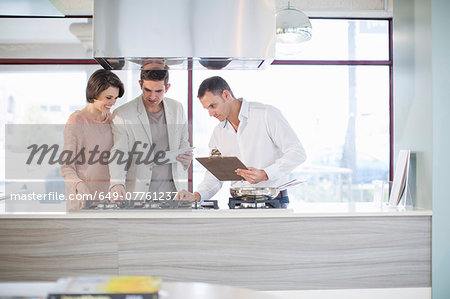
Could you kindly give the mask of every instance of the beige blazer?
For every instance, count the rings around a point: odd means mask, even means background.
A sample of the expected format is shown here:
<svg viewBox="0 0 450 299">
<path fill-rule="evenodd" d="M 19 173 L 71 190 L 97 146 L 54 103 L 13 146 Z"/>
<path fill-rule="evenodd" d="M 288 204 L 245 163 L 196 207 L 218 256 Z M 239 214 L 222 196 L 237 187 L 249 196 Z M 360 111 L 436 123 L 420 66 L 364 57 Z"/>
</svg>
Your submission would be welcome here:
<svg viewBox="0 0 450 299">
<path fill-rule="evenodd" d="M 137 152 L 142 152 L 141 161 L 147 157 L 152 141 L 151 130 L 146 110 L 141 95 L 129 102 L 119 107 L 113 112 L 112 119 L 113 146 L 111 150 L 111 157 L 117 156 L 109 165 L 111 180 L 110 187 L 119 184 L 125 185 L 126 192 L 147 192 L 150 184 L 154 163 L 149 164 L 145 163 L 137 164 L 135 160 L 139 159 Z M 163 102 L 168 132 L 169 146 L 170 150 L 174 150 L 189 147 L 188 134 L 188 128 L 186 118 L 182 104 L 170 98 L 163 98 Z M 181 163 L 177 162 L 172 164 L 172 172 L 174 181 L 177 191 L 188 188 L 188 173 Z M 132 161 L 129 165 L 128 171 L 125 169 L 126 163 L 118 164 L 120 153 L 124 153 L 123 161 L 129 157 L 128 152 L 132 151 L 134 145 L 136 153 L 132 155 Z M 153 160 L 155 153 L 153 151 L 147 160 Z"/>
</svg>

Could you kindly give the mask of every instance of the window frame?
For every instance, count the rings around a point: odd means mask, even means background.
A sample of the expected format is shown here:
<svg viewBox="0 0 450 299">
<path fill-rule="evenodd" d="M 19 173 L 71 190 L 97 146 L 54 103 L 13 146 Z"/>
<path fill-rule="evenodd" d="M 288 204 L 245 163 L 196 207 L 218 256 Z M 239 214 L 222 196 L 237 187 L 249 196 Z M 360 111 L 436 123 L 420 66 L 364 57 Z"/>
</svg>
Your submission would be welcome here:
<svg viewBox="0 0 450 299">
<path fill-rule="evenodd" d="M 310 19 L 339 20 L 363 20 L 376 21 L 383 20 L 388 22 L 388 60 L 285 60 L 275 59 L 270 65 L 284 65 L 288 66 L 309 65 L 314 65 L 318 66 L 322 65 L 327 66 L 333 65 L 356 66 L 360 65 L 371 66 L 389 66 L 389 180 L 392 181 L 394 168 L 393 161 L 394 126 L 393 103 L 393 27 L 392 18 L 377 18 L 323 17 L 310 17 Z M 193 93 L 192 87 L 193 77 L 192 60 L 190 58 L 189 63 L 190 63 L 188 73 L 188 118 L 191 147 L 193 143 Z M 189 191 L 193 193 L 193 169 L 191 164 L 189 171 Z"/>
<path fill-rule="evenodd" d="M 353 66 L 357 65 L 376 66 L 389 66 L 389 148 L 389 181 L 393 178 L 393 154 L 394 133 L 393 128 L 394 124 L 393 89 L 393 23 L 392 18 L 374 18 L 340 17 L 310 17 L 310 19 L 339 20 L 372 20 L 374 21 L 383 20 L 388 22 L 388 60 L 279 60 L 275 59 L 270 65 L 283 65 L 288 66 L 297 65 L 338 65 Z M 82 65 L 98 64 L 95 59 L 8 59 L 0 59 L 0 65 L 50 65 L 54 64 L 61 65 L 71 65 L 75 64 Z M 193 130 L 193 101 L 194 97 L 193 90 L 193 74 L 195 70 L 192 70 L 193 58 L 188 59 L 187 82 L 188 89 L 187 92 L 187 117 L 189 128 L 189 140 L 192 147 L 194 141 Z M 193 192 L 193 167 L 191 163 L 189 170 L 188 185 L 189 191 Z M 65 18 L 92 18 L 92 16 L 69 16 Z M 41 18 L 36 16 L 29 17 L 27 16 L 23 18 Z"/>
</svg>

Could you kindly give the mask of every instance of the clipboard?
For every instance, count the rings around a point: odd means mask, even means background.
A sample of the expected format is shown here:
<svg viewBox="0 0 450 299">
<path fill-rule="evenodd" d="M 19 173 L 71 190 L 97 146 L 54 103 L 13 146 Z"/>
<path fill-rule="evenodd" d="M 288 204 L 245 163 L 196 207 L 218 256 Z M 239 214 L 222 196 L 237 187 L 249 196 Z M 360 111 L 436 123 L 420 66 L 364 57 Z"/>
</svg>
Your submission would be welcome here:
<svg viewBox="0 0 450 299">
<path fill-rule="evenodd" d="M 195 158 L 200 163 L 209 171 L 220 181 L 239 181 L 244 179 L 235 173 L 235 170 L 239 168 L 242 169 L 248 169 L 236 156 L 212 156 L 208 157 Z"/>
</svg>

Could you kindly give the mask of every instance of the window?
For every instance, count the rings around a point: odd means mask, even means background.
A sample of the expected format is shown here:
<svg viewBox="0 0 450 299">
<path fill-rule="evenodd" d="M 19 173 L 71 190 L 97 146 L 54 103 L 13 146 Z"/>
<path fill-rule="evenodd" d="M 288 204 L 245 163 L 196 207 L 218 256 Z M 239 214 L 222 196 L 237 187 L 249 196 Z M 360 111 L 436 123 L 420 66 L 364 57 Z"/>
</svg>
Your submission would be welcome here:
<svg viewBox="0 0 450 299">
<path fill-rule="evenodd" d="M 5 170 L 5 124 L 59 124 L 64 125 L 71 114 L 76 110 L 84 108 L 86 104 L 85 90 L 88 78 L 95 71 L 101 67 L 97 65 L 12 65 L 3 67 L 0 73 L 0 119 L 0 193 L 4 192 Z M 116 73 L 124 83 L 125 93 L 123 97 L 118 100 L 113 108 L 121 105 L 141 94 L 138 81 L 140 76 L 139 72 L 127 71 L 117 71 Z M 172 85 L 166 96 L 179 100 L 187 111 L 187 72 L 170 72 L 170 81 Z"/>
<path fill-rule="evenodd" d="M 372 60 L 376 61 L 389 60 L 389 28 L 387 20 L 359 20 L 337 19 L 312 19 L 311 22 L 313 29 L 313 37 L 310 41 L 298 45 L 293 48 L 285 47 L 277 47 L 276 58 L 286 60 L 313 60 L 324 61 L 347 60 Z"/>
<path fill-rule="evenodd" d="M 289 55 L 277 52 L 277 60 L 264 71 L 194 71 L 194 97 L 201 82 L 208 77 L 215 75 L 221 76 L 228 82 L 236 97 L 243 97 L 247 100 L 261 102 L 278 107 L 296 132 L 307 152 L 308 160 L 291 174 L 291 178 L 307 178 L 307 184 L 290 188 L 289 193 L 292 201 L 304 200 L 314 202 L 345 201 L 371 201 L 373 197 L 372 190 L 372 180 L 389 180 L 390 148 L 390 74 L 388 21 L 350 20 L 319 20 L 312 20 L 314 33 L 310 44 L 305 43 L 305 47 L 299 54 Z M 208 155 L 208 143 L 212 132 L 218 121 L 210 117 L 196 98 L 193 99 L 193 132 L 197 155 Z M 199 163 L 194 163 L 194 189 L 203 177 L 204 168 Z M 227 188 L 222 188 L 221 192 L 213 198 L 224 203 L 229 196 Z"/>
<path fill-rule="evenodd" d="M 313 39 L 296 49 L 278 49 L 275 61 L 265 71 L 215 71 L 199 70 L 170 72 L 171 88 L 166 95 L 181 102 L 186 110 L 192 108 L 193 137 L 196 156 L 208 155 L 208 142 L 217 120 L 208 116 L 196 97 L 198 87 L 205 78 L 218 74 L 227 80 L 236 96 L 273 105 L 280 109 L 300 138 L 308 154 L 308 160 L 294 171 L 291 176 L 308 180 L 307 184 L 291 188 L 289 192 L 292 201 L 368 201 L 372 199 L 371 189 L 372 180 L 389 180 L 391 152 L 390 144 L 391 114 L 390 100 L 392 64 L 390 53 L 390 20 L 338 19 L 312 19 Z M 90 75 L 101 66 L 95 65 L 3 65 L 0 74 L 0 110 L 2 127 L 7 123 L 64 124 L 73 111 L 84 107 L 86 82 Z M 140 95 L 138 71 L 116 71 L 125 85 L 125 95 L 116 103 L 116 107 Z M 194 160 L 193 173 L 193 184 L 194 190 L 203 178 L 204 168 Z M 0 130 L 0 181 L 4 181 L 4 130 Z M 229 196 L 228 188 L 224 186 L 214 199 L 218 199 L 221 207 L 225 207 Z M 188 107 L 188 89 L 193 91 L 192 107 Z M 71 45 L 79 41 L 64 39 L 65 44 Z M 191 84 L 188 78 L 190 73 L 193 79 Z M 70 23 L 66 20 L 65 31 Z M 90 20 L 77 20 L 84 23 Z M 49 45 L 55 42 L 48 39 Z"/>
</svg>

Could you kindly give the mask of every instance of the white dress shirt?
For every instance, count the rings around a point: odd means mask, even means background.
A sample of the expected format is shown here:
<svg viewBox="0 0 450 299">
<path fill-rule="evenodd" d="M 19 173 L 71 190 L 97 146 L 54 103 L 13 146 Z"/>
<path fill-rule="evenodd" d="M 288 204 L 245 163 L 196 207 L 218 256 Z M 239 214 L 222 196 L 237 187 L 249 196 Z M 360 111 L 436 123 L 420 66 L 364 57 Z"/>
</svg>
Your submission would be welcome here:
<svg viewBox="0 0 450 299">
<path fill-rule="evenodd" d="M 214 131 L 209 144 L 210 149 L 217 148 L 223 156 L 236 156 L 248 167 L 253 167 L 264 170 L 268 176 L 268 180 L 252 185 L 245 181 L 232 182 L 232 186 L 240 186 L 245 185 L 267 187 L 276 187 L 288 181 L 289 173 L 306 160 L 306 153 L 300 141 L 291 127 L 278 109 L 272 106 L 254 102 L 248 102 L 242 99 L 238 99 L 242 104 L 238 118 L 240 122 L 237 133 L 230 123 L 226 120 L 218 124 Z M 204 179 L 199 185 L 196 191 L 200 193 L 202 200 L 210 198 L 216 194 L 222 186 L 222 182 L 208 171 L 206 171 Z"/>
</svg>

